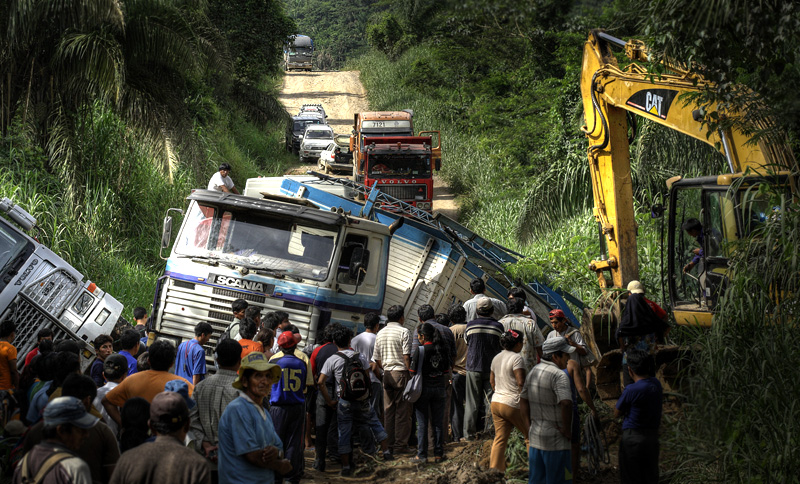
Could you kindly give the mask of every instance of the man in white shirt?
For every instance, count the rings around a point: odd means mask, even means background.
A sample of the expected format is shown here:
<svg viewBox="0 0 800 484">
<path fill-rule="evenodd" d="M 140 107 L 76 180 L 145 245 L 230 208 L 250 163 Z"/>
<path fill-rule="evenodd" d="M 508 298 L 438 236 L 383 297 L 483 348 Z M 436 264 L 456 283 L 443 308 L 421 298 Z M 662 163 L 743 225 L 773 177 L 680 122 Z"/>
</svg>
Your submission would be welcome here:
<svg viewBox="0 0 800 484">
<path fill-rule="evenodd" d="M 239 191 L 235 187 L 233 182 L 229 175 L 232 167 L 227 163 L 222 163 L 219 167 L 219 171 L 212 176 L 207 187 L 208 190 L 214 190 L 229 193 L 239 194 Z"/>
<path fill-rule="evenodd" d="M 477 300 L 484 298 L 488 298 L 492 303 L 494 309 L 491 316 L 496 320 L 503 318 L 507 313 L 507 305 L 502 301 L 485 295 L 484 293 L 486 289 L 484 281 L 479 278 L 477 278 L 470 282 L 470 290 L 473 297 L 465 302 L 464 302 L 463 306 L 467 314 L 467 323 L 477 318 Z"/>
<path fill-rule="evenodd" d="M 108 356 L 104 362 L 104 375 L 107 382 L 105 385 L 97 389 L 97 395 L 93 402 L 94 407 L 102 416 L 104 420 L 112 431 L 115 437 L 118 437 L 118 426 L 114 420 L 109 417 L 107 412 L 102 404 L 103 397 L 112 389 L 124 380 L 127 375 L 127 361 L 124 356 L 117 354 L 113 354 Z"/>
</svg>

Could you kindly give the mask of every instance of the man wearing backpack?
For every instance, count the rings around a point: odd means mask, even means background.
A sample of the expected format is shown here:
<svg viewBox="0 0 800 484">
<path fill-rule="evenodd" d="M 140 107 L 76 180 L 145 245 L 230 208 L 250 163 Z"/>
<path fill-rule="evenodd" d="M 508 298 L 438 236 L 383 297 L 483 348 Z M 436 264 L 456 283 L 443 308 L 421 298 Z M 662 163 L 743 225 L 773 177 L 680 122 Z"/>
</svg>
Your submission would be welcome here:
<svg viewBox="0 0 800 484">
<path fill-rule="evenodd" d="M 75 454 L 87 437 L 89 430 L 100 420 L 89 414 L 81 401 L 74 397 L 58 397 L 49 402 L 44 412 L 43 442 L 33 447 L 24 457 L 16 469 L 13 480 L 13 484 L 22 484 L 48 482 L 54 482 L 78 484 L 89 484 L 92 480 L 88 464 Z"/>
<path fill-rule="evenodd" d="M 357 353 L 349 347 L 354 333 L 349 328 L 340 327 L 333 333 L 333 342 L 339 351 L 326 361 L 320 373 L 318 387 L 327 406 L 337 409 L 337 416 L 339 440 L 338 444 L 342 467 L 341 473 L 343 477 L 351 476 L 353 472 L 351 465 L 351 439 L 354 422 L 368 426 L 373 433 L 375 440 L 380 442 L 384 460 L 392 460 L 392 455 L 388 449 L 388 437 L 376 414 L 369 404 L 370 390 L 369 366 L 365 356 Z M 331 397 L 325 383 L 330 378 L 336 382 L 336 397 Z"/>
</svg>

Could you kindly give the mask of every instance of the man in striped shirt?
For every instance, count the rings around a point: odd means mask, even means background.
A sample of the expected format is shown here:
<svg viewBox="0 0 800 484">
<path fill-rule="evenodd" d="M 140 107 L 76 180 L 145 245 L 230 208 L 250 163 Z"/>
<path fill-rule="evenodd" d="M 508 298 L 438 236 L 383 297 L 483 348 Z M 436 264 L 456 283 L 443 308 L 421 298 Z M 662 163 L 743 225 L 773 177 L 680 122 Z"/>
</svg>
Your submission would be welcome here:
<svg viewBox="0 0 800 484">
<path fill-rule="evenodd" d="M 408 452 L 407 444 L 411 433 L 411 404 L 403 400 L 403 392 L 409 377 L 410 358 L 412 347 L 411 334 L 409 330 L 403 327 L 404 319 L 404 309 L 402 305 L 393 305 L 387 310 L 388 324 L 376 336 L 373 360 L 383 372 L 384 398 L 384 422 L 390 448 L 395 452 Z"/>
<path fill-rule="evenodd" d="M 500 338 L 504 331 L 504 326 L 491 316 L 496 309 L 489 298 L 482 298 L 477 300 L 476 309 L 478 317 L 467 324 L 464 335 L 467 346 L 466 373 L 466 403 L 463 436 L 468 440 L 474 439 L 479 426 L 484 420 L 489 407 L 487 403 L 491 400 L 492 392 L 490 381 L 492 359 L 501 351 Z"/>
</svg>

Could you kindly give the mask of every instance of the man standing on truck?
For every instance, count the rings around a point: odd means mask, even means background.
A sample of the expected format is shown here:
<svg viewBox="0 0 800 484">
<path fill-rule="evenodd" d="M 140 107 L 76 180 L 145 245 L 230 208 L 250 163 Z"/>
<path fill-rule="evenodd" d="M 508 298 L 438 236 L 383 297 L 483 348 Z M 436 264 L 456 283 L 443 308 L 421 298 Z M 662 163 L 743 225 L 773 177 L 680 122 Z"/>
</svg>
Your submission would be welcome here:
<svg viewBox="0 0 800 484">
<path fill-rule="evenodd" d="M 221 191 L 227 193 L 239 194 L 239 191 L 235 187 L 233 182 L 229 175 L 232 167 L 227 163 L 223 163 L 219 165 L 218 172 L 213 175 L 210 180 L 207 189 L 212 190 Z"/>
</svg>

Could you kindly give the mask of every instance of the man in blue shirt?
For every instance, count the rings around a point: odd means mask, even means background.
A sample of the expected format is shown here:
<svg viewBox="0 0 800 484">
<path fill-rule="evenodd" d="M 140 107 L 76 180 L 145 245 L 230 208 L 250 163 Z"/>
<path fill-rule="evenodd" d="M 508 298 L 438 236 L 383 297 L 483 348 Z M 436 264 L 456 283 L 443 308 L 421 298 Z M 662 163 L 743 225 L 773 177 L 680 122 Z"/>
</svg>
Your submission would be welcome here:
<svg viewBox="0 0 800 484">
<path fill-rule="evenodd" d="M 213 333 L 213 328 L 208 322 L 201 322 L 196 325 L 194 330 L 195 338 L 180 344 L 177 350 L 174 372 L 177 376 L 181 376 L 195 385 L 203 380 L 207 372 L 206 367 L 205 352 L 203 345 L 207 344 Z"/>
<path fill-rule="evenodd" d="M 282 457 L 283 445 L 275 430 L 271 419 L 264 408 L 264 400 L 270 392 L 271 385 L 280 379 L 281 373 L 280 366 L 268 362 L 264 354 L 260 352 L 252 352 L 242 359 L 237 378 L 233 383 L 233 387 L 240 391 L 240 395 L 228 405 L 223 413 L 218 426 L 219 446 L 218 469 L 219 467 L 219 484 L 274 484 L 276 480 L 276 473 L 287 474 L 292 470 L 291 463 Z"/>
<path fill-rule="evenodd" d="M 622 395 L 616 404 L 615 417 L 623 416 L 622 435 L 619 453 L 620 478 L 622 483 L 658 484 L 659 480 L 659 442 L 658 435 L 662 411 L 662 403 L 663 393 L 661 384 L 655 377 L 655 363 L 653 358 L 646 350 L 630 349 L 627 353 L 628 370 L 635 383 L 626 385 Z"/>
<path fill-rule="evenodd" d="M 312 386 L 314 382 L 307 358 L 304 354 L 296 349 L 299 339 L 290 331 L 283 331 L 278 339 L 278 345 L 281 350 L 270 359 L 270 363 L 277 364 L 281 369 L 281 377 L 272 387 L 269 412 L 276 432 L 284 445 L 285 457 L 291 462 L 292 468 L 291 474 L 281 476 L 294 484 L 299 483 L 304 467 L 303 443 L 305 416 L 305 394 L 306 388 Z"/>
<path fill-rule="evenodd" d="M 128 375 L 129 376 L 137 372 L 137 362 L 138 364 L 137 356 L 139 352 L 140 344 L 140 337 L 138 331 L 133 329 L 129 329 L 124 331 L 120 338 L 120 344 L 122 348 L 119 354 L 123 355 L 127 359 Z"/>
</svg>

